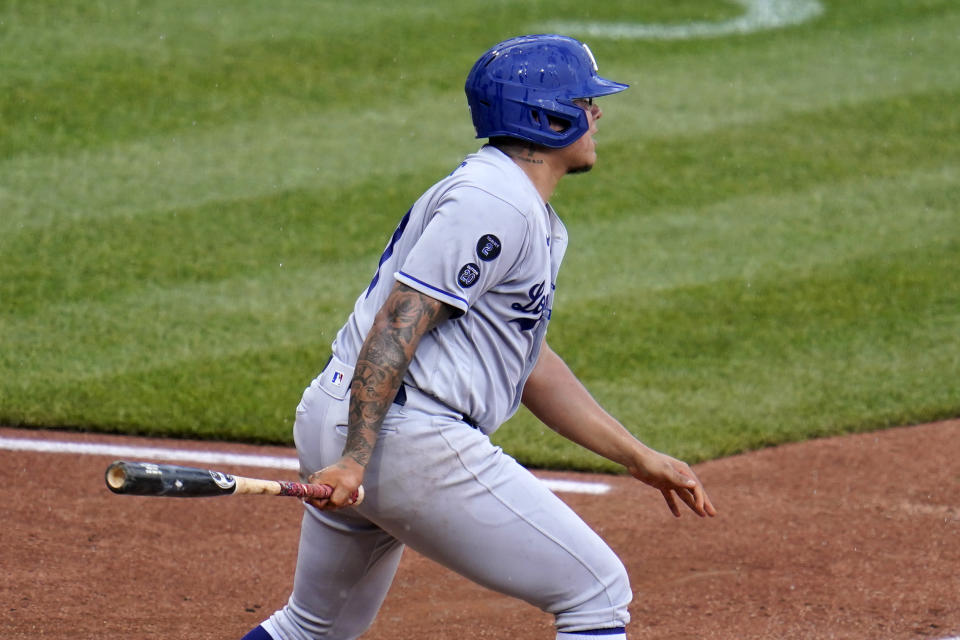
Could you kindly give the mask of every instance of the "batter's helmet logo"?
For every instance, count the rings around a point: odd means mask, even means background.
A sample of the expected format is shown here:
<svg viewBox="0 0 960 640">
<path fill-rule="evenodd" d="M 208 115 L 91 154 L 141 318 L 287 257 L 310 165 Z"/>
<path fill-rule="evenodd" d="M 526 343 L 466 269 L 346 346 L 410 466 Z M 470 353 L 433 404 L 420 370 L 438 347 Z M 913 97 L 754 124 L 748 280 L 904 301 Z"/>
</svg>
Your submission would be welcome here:
<svg viewBox="0 0 960 640">
<path fill-rule="evenodd" d="M 477 254 L 480 260 L 489 262 L 495 259 L 500 255 L 502 247 L 499 239 L 494 234 L 485 234 L 478 242 L 476 249 Z"/>
<path fill-rule="evenodd" d="M 474 286 L 478 280 L 480 274 L 480 270 L 479 266 L 473 263 L 468 263 L 462 267 L 457 277 L 457 281 L 461 287 L 465 289 Z"/>
</svg>

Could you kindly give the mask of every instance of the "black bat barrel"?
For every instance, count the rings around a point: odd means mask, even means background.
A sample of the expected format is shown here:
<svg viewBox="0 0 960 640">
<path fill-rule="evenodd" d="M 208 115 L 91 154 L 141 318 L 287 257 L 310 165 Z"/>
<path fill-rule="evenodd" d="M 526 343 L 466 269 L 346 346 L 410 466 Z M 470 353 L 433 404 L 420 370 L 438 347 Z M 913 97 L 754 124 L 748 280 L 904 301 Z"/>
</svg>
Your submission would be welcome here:
<svg viewBox="0 0 960 640">
<path fill-rule="evenodd" d="M 105 478 L 108 488 L 115 493 L 121 494 L 149 496 L 190 497 L 205 497 L 232 494 L 236 487 L 236 479 L 231 475 L 209 470 L 175 465 L 168 465 L 143 462 L 116 461 L 106 469 Z"/>
</svg>

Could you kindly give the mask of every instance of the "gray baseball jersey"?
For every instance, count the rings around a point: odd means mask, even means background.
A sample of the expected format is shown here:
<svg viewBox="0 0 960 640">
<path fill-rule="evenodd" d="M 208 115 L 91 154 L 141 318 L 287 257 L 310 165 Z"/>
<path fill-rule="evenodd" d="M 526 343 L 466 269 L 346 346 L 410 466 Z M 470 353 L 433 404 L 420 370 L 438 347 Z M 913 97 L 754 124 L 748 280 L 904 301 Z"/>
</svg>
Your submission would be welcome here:
<svg viewBox="0 0 960 640">
<path fill-rule="evenodd" d="M 544 203 L 525 173 L 512 160 L 496 148 L 487 146 L 467 157 L 455 171 L 424 194 L 403 217 L 381 257 L 379 267 L 369 287 L 360 296 L 349 319 L 332 344 L 335 357 L 353 366 L 362 344 L 395 279 L 456 309 L 455 317 L 424 336 L 409 367 L 404 382 L 437 399 L 475 423 L 484 433 L 491 433 L 518 409 L 523 386 L 537 359 L 549 320 L 558 269 L 567 245 L 567 231 L 548 203 Z"/>
<path fill-rule="evenodd" d="M 550 316 L 556 273 L 567 243 L 566 230 L 520 168 L 499 150 L 485 146 L 420 198 L 401 221 L 381 257 L 379 268 L 333 343 L 334 357 L 305 391 L 297 411 L 294 432 L 303 478 L 338 461 L 348 438 L 350 378 L 361 345 L 395 280 L 451 305 L 457 313 L 421 339 L 405 379 L 407 398 L 390 406 L 364 476 L 366 499 L 357 507 L 325 512 L 308 505 L 303 519 L 294 588 L 287 604 L 262 624 L 264 633 L 277 640 L 356 639 L 370 626 L 385 597 L 406 546 L 484 586 L 522 599 L 555 615 L 558 640 L 580 640 L 605 634 L 622 639 L 632 594 L 625 568 L 612 550 L 568 506 L 486 436 L 517 410 L 523 386 L 537 359 Z M 464 425 L 464 415 L 480 428 Z"/>
</svg>

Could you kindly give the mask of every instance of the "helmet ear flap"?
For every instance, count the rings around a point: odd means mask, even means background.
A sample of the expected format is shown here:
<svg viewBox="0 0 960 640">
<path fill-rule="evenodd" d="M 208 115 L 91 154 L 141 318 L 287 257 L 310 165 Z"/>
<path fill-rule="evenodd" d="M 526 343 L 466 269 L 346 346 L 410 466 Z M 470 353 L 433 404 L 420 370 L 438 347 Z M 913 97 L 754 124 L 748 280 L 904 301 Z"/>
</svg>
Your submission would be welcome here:
<svg viewBox="0 0 960 640">
<path fill-rule="evenodd" d="M 576 125 L 576 121 L 566 117 L 562 117 L 558 114 L 535 108 L 531 108 L 530 112 L 531 126 L 541 130 L 554 132 L 561 134 L 566 131 L 571 127 Z"/>
</svg>

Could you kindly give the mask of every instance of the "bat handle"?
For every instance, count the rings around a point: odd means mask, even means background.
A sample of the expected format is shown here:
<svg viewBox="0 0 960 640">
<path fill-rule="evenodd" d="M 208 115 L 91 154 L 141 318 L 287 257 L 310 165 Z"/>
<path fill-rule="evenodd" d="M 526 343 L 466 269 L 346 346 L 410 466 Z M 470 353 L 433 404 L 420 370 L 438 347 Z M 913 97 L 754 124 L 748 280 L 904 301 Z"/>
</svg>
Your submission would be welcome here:
<svg viewBox="0 0 960 640">
<path fill-rule="evenodd" d="M 280 495 L 297 497 L 301 498 L 324 499 L 330 497 L 334 490 L 332 486 L 280 481 Z M 363 490 L 361 486 L 351 497 L 351 504 L 355 505 L 360 503 L 363 499 Z"/>
</svg>

